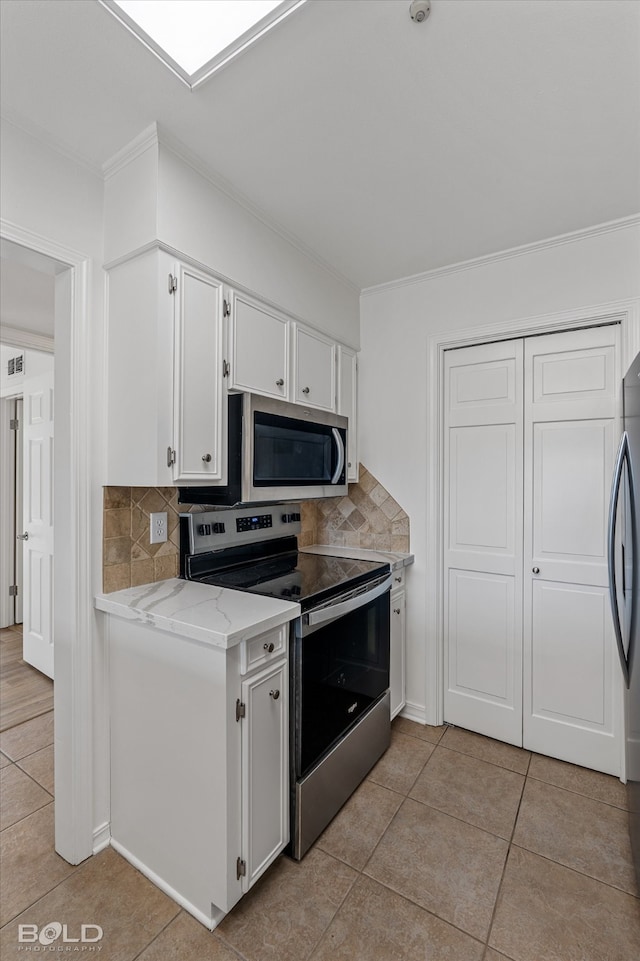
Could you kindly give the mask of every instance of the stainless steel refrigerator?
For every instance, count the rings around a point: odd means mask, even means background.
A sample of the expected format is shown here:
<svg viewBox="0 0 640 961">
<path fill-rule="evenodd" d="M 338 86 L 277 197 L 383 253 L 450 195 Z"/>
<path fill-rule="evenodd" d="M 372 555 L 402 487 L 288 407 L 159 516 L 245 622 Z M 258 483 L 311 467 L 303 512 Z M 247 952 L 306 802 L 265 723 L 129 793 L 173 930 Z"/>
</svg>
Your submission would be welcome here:
<svg viewBox="0 0 640 961">
<path fill-rule="evenodd" d="M 640 357 L 639 353 L 623 380 L 623 432 L 616 461 L 611 495 L 608 538 L 609 570 L 609 586 L 614 626 L 622 674 L 625 685 L 625 721 L 626 767 L 630 832 L 636 876 L 640 887 L 640 418 Z"/>
</svg>

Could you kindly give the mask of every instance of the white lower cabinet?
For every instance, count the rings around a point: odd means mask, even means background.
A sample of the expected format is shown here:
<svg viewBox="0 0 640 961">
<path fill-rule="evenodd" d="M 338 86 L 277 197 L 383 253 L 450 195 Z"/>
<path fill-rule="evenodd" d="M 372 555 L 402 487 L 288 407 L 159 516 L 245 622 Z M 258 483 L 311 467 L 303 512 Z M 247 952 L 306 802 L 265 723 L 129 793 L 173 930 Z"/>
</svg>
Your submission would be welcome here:
<svg viewBox="0 0 640 961">
<path fill-rule="evenodd" d="M 213 928 L 285 848 L 289 835 L 288 705 L 287 624 L 225 651 L 169 633 L 147 624 L 111 615 L 107 619 L 110 671 L 111 776 L 111 834 L 113 847 L 206 926 Z M 248 646 L 262 656 L 248 656 Z"/>
<path fill-rule="evenodd" d="M 245 716 L 242 720 L 242 764 L 243 842 L 242 888 L 245 893 L 287 844 L 289 837 L 288 705 L 288 673 L 286 660 L 280 660 L 275 664 L 244 680 L 242 684 L 242 702 L 245 706 Z"/>
<path fill-rule="evenodd" d="M 406 684 L 405 673 L 405 636 L 406 632 L 405 619 L 405 610 L 406 596 L 404 584 L 404 570 L 393 572 L 394 584 L 390 597 L 391 616 L 390 635 L 390 686 L 391 702 L 390 707 L 392 720 L 401 711 L 405 704 L 405 688 Z"/>
</svg>

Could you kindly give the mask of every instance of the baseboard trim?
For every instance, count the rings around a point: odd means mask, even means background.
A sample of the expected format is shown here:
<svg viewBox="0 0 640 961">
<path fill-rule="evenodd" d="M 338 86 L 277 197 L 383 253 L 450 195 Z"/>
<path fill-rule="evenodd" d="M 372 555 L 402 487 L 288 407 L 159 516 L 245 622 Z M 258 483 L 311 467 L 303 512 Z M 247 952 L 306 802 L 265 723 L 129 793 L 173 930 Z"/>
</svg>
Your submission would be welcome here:
<svg viewBox="0 0 640 961">
<path fill-rule="evenodd" d="M 92 850 L 94 855 L 98 854 L 102 850 L 109 846 L 111 840 L 110 825 L 109 821 L 104 823 L 93 830 L 93 839 Z"/>
<path fill-rule="evenodd" d="M 426 708 L 422 705 L 414 704 L 410 702 L 406 702 L 399 715 L 400 717 L 425 725 L 428 723 L 426 717 Z"/>
<path fill-rule="evenodd" d="M 111 847 L 151 881 L 157 887 L 189 913 L 208 929 L 213 930 L 221 921 L 225 917 L 225 913 L 212 904 L 210 914 L 206 914 L 182 896 L 158 875 L 142 862 L 115 839 L 110 838 Z"/>
</svg>

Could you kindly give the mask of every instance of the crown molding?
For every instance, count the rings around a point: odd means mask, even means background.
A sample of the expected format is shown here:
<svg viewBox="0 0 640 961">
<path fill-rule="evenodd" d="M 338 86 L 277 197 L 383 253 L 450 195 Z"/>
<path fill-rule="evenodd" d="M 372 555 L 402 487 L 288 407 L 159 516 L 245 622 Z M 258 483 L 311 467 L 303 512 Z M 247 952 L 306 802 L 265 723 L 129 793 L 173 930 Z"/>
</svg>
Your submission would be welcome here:
<svg viewBox="0 0 640 961">
<path fill-rule="evenodd" d="M 102 176 L 106 180 L 125 167 L 147 150 L 159 144 L 158 126 L 154 121 L 136 137 L 122 148 L 102 165 Z"/>
<path fill-rule="evenodd" d="M 640 225 L 640 213 L 538 241 L 444 266 L 381 284 L 363 288 L 361 292 L 361 298 L 387 291 L 419 284 L 451 274 L 492 264 L 552 248 L 580 241 L 622 229 Z"/>
<path fill-rule="evenodd" d="M 33 349 L 51 353 L 54 351 L 54 339 L 52 337 L 27 330 L 4 325 L 0 325 L 0 343 L 7 346 L 28 349 Z"/>
</svg>

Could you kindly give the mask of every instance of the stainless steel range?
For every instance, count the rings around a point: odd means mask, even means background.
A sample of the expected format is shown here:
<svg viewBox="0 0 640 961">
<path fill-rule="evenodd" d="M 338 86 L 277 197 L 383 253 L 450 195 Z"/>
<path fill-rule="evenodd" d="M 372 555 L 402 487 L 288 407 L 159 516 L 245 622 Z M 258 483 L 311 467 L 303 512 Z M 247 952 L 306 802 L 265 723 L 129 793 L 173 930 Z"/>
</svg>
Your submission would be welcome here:
<svg viewBox="0 0 640 961">
<path fill-rule="evenodd" d="M 181 515 L 181 576 L 218 586 L 294 600 L 301 605 L 301 616 L 292 623 L 290 669 L 291 856 L 300 859 L 388 747 L 390 738 L 389 658 L 390 625 L 389 596 L 391 581 L 389 564 L 307 553 L 298 550 L 297 535 L 300 531 L 299 506 L 290 503 L 268 507 L 232 509 Z"/>
</svg>

